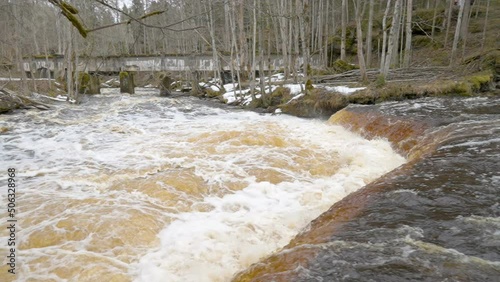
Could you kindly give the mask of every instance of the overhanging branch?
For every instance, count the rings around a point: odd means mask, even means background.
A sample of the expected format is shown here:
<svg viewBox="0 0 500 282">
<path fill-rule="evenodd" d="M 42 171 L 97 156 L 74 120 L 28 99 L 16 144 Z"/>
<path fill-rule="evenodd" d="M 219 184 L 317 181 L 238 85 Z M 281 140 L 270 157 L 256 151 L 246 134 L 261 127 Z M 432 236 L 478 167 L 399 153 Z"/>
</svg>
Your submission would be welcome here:
<svg viewBox="0 0 500 282">
<path fill-rule="evenodd" d="M 122 10 L 111 5 L 104 0 L 93 0 L 102 5 L 120 13 L 130 18 L 129 20 L 117 23 L 106 25 L 91 29 L 87 29 L 83 23 L 76 15 L 78 14 L 78 10 L 74 7 L 62 0 L 49 0 L 49 2 L 60 9 L 62 13 L 72 24 L 79 32 L 82 37 L 87 38 L 88 33 L 116 26 L 125 24 L 129 24 L 132 22 L 136 22 L 146 27 L 163 30 L 167 30 L 177 32 L 195 30 L 200 28 L 204 28 L 204 26 L 199 26 L 182 29 L 175 29 L 171 27 L 174 26 L 197 17 L 198 15 L 193 16 L 183 20 L 170 24 L 164 26 L 160 26 L 144 23 L 146 22 L 141 21 L 152 16 L 161 15 L 166 11 L 155 11 L 136 18 L 127 13 Z"/>
</svg>

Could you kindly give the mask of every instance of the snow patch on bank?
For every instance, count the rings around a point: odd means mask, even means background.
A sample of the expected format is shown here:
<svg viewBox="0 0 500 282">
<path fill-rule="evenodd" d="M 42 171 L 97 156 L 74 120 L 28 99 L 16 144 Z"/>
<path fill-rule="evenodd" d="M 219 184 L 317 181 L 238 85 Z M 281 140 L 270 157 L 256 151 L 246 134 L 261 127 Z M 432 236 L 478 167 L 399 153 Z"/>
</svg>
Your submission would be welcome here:
<svg viewBox="0 0 500 282">
<path fill-rule="evenodd" d="M 362 87 L 352 88 L 345 86 L 336 86 L 332 87 L 328 86 L 321 86 L 319 85 L 314 87 L 323 88 L 329 91 L 333 91 L 341 94 L 348 95 L 349 95 L 357 91 L 366 89 L 366 87 Z"/>
</svg>

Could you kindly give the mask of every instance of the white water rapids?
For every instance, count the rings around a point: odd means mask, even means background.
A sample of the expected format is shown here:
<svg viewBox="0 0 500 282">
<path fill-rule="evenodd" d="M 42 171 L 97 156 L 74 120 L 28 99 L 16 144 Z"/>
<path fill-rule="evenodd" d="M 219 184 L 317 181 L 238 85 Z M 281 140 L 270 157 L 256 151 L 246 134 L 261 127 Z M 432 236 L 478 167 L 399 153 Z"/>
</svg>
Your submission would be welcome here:
<svg viewBox="0 0 500 282">
<path fill-rule="evenodd" d="M 7 168 L 12 167 L 17 171 L 17 272 L 15 279 L 22 281 L 228 281 L 234 274 L 283 246 L 313 219 L 343 197 L 403 163 L 405 159 L 395 153 L 386 140 L 369 141 L 340 127 L 329 125 L 322 121 L 308 120 L 287 116 L 273 116 L 208 106 L 193 98 L 158 98 L 155 91 L 142 89 L 136 96 L 112 92 L 92 97 L 84 104 L 77 106 L 58 104 L 48 111 L 21 111 L 7 115 L 0 115 L 0 127 L 7 128 L 0 135 L 0 201 L 1 205 L 0 222 L 6 226 L 7 182 Z M 0 281 L 10 281 L 14 278 L 7 272 L 6 259 L 8 232 L 3 226 L 0 230 Z"/>
</svg>

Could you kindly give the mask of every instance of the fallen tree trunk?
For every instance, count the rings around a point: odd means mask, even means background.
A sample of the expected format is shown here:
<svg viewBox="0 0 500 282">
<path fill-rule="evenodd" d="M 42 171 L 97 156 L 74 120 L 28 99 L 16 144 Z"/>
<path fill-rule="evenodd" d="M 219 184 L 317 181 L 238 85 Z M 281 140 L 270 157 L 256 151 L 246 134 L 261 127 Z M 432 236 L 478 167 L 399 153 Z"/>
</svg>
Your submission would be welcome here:
<svg viewBox="0 0 500 282">
<path fill-rule="evenodd" d="M 447 67 L 427 67 L 425 68 L 417 68 L 395 69 L 388 70 L 386 81 L 404 81 L 427 80 L 433 80 L 439 78 L 451 78 L 457 75 L 457 70 Z M 318 77 L 313 78 L 313 82 L 318 83 L 350 82 L 359 82 L 360 76 L 360 71 L 358 69 L 334 75 L 316 76 Z M 369 80 L 372 81 L 376 80 L 380 73 L 379 69 L 369 69 L 366 73 Z"/>
<path fill-rule="evenodd" d="M 25 109 L 36 108 L 42 110 L 46 110 L 50 108 L 50 106 L 36 101 L 34 101 L 15 92 L 7 89 L 0 89 L 0 113 L 4 113 L 16 109 Z"/>
</svg>

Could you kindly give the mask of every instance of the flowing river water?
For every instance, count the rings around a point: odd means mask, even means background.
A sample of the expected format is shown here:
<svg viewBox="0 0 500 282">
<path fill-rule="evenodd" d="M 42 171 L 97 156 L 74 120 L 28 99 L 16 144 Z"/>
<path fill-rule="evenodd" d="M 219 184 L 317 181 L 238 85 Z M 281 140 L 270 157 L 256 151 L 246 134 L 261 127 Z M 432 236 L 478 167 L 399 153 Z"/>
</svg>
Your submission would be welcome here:
<svg viewBox="0 0 500 282">
<path fill-rule="evenodd" d="M 0 281 L 229 281 L 235 274 L 286 245 L 309 223 L 339 200 L 406 162 L 405 158 L 395 152 L 387 140 L 378 139 L 368 140 L 337 125 L 287 116 L 274 116 L 217 107 L 193 98 L 162 98 L 155 90 L 140 89 L 136 95 L 119 94 L 114 90 L 88 98 L 83 104 L 76 106 L 54 102 L 49 111 L 20 111 L 0 116 L 0 193 L 1 197 L 0 230 Z M 7 168 L 16 168 L 16 228 L 16 276 L 7 273 L 7 241 L 10 235 L 7 229 Z M 469 224 L 499 224 L 494 218 L 471 217 L 462 219 Z M 404 229 L 417 234 L 419 230 Z"/>
<path fill-rule="evenodd" d="M 408 162 L 336 203 L 326 212 L 314 220 L 286 246 L 237 275 L 233 281 L 274 281 L 278 282 L 311 281 L 499 281 L 500 273 L 500 98 L 495 97 L 458 98 L 433 98 L 385 103 L 374 106 L 350 106 L 332 116 L 329 121 L 333 124 L 340 124 L 369 138 L 384 137 L 391 141 L 393 147 L 408 158 Z"/>
</svg>

